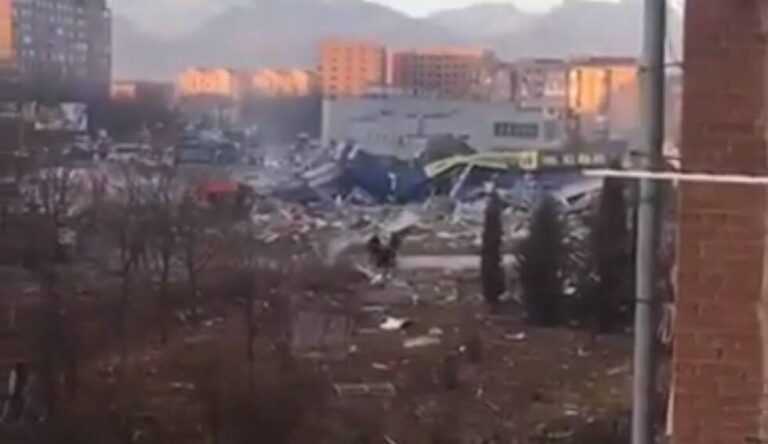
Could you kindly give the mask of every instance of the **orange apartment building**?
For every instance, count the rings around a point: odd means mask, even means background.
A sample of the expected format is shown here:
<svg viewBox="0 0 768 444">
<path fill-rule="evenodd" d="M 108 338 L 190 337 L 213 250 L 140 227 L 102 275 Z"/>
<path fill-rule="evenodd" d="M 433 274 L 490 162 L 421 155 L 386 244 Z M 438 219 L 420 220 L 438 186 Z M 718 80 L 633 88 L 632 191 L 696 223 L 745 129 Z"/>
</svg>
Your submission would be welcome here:
<svg viewBox="0 0 768 444">
<path fill-rule="evenodd" d="M 638 62 L 635 58 L 615 57 L 594 57 L 571 60 L 567 79 L 567 107 L 581 134 L 588 139 L 611 138 L 611 137 L 632 138 L 631 132 L 636 131 L 639 118 L 639 93 Z"/>
<path fill-rule="evenodd" d="M 319 78 L 317 73 L 309 70 L 297 69 L 263 69 L 257 71 L 250 75 L 250 83 L 249 93 L 262 97 L 303 97 L 313 95 L 317 93 L 319 88 Z"/>
<path fill-rule="evenodd" d="M 179 75 L 177 82 L 177 92 L 180 97 L 205 96 L 213 96 L 227 98 L 235 100 L 241 98 L 242 82 L 242 75 L 232 69 L 220 68 L 190 68 Z"/>
<path fill-rule="evenodd" d="M 16 48 L 14 43 L 13 22 L 13 10 L 11 0 L 0 0 L 0 69 L 9 69 L 14 67 L 16 63 Z"/>
<path fill-rule="evenodd" d="M 322 94 L 327 97 L 355 97 L 363 95 L 371 88 L 382 86 L 386 84 L 387 62 L 387 52 L 384 46 L 370 42 L 353 40 L 327 39 L 320 43 L 320 79 Z"/>
<path fill-rule="evenodd" d="M 447 48 L 437 48 L 439 49 L 413 50 L 395 52 L 392 57 L 392 76 L 393 86 L 417 94 L 433 94 L 442 98 L 464 99 L 480 93 L 482 86 L 490 80 L 495 58 L 492 52 L 479 49 Z"/>
</svg>

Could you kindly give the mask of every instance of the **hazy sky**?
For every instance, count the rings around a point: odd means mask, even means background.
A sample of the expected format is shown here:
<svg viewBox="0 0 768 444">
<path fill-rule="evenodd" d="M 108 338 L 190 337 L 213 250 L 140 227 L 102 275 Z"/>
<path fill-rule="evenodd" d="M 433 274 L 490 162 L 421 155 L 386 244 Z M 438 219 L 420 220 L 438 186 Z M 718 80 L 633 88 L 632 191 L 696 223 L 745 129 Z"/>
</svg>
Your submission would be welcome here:
<svg viewBox="0 0 768 444">
<path fill-rule="evenodd" d="M 215 14 L 235 5 L 247 5 L 256 2 L 268 2 L 281 0 L 113 0 L 111 4 L 118 15 L 130 18 L 142 28 L 160 34 L 171 34 L 190 29 Z M 366 0 L 386 5 L 411 15 L 418 16 L 423 16 L 436 11 L 454 8 L 465 7 L 473 4 L 488 3 L 510 3 L 528 11 L 545 11 L 554 6 L 561 4 L 563 0 Z M 329 2 L 354 0 L 316 0 Z"/>
<path fill-rule="evenodd" d="M 522 9 L 533 11 L 545 11 L 553 6 L 562 2 L 562 0 L 495 0 L 491 1 L 471 0 L 371 0 L 379 3 L 384 4 L 416 16 L 422 16 L 437 10 L 464 7 L 474 4 L 483 3 L 513 3 Z"/>
</svg>

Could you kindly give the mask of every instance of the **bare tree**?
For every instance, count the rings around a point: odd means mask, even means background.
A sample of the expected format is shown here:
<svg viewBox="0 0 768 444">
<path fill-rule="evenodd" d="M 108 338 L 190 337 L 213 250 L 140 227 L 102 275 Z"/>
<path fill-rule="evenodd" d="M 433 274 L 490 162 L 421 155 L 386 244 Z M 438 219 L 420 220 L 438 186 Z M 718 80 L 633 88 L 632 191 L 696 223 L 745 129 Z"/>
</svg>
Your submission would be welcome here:
<svg viewBox="0 0 768 444">
<path fill-rule="evenodd" d="M 115 315 L 115 323 L 116 333 L 120 346 L 121 369 L 127 354 L 127 328 L 129 305 L 140 263 L 145 257 L 147 242 L 146 229 L 151 222 L 148 217 L 148 210 L 145 178 L 141 177 L 135 169 L 127 166 L 121 170 L 119 189 L 115 200 L 107 204 L 103 211 L 100 211 L 103 225 L 112 239 L 115 249 L 111 255 L 114 269 L 121 282 L 119 296 L 116 306 Z"/>
<path fill-rule="evenodd" d="M 61 410 L 60 405 L 63 393 L 73 401 L 79 393 L 81 344 L 77 326 L 71 312 L 72 304 L 70 297 L 73 293 L 73 279 L 64 272 L 59 272 L 57 276 L 56 287 L 43 294 L 42 307 L 33 326 L 33 340 L 36 366 L 33 370 L 38 379 L 42 395 L 42 412 L 45 417 L 55 417 Z"/>
<path fill-rule="evenodd" d="M 182 199 L 178 213 L 178 223 L 176 228 L 179 241 L 179 255 L 186 272 L 189 289 L 193 300 L 198 301 L 200 283 L 200 276 L 207 268 L 213 258 L 213 252 L 212 219 L 211 215 L 207 210 L 197 203 L 192 195 L 186 194 Z"/>
<path fill-rule="evenodd" d="M 161 341 L 163 345 L 167 344 L 169 333 L 169 324 L 171 316 L 172 306 L 170 299 L 170 281 L 172 269 L 179 249 L 179 242 L 177 230 L 180 192 L 173 170 L 163 170 L 153 187 L 148 205 L 148 233 L 147 251 L 148 267 L 153 279 L 157 284 L 157 299 L 159 311 L 159 320 Z"/>
<path fill-rule="evenodd" d="M 254 379 L 255 363 L 254 342 L 257 332 L 255 314 L 257 306 L 257 300 L 265 287 L 263 280 L 267 275 L 263 269 L 259 254 L 261 249 L 254 228 L 249 224 L 241 224 L 234 227 L 227 237 L 226 251 L 231 254 L 236 271 L 236 275 L 232 282 L 231 295 L 238 303 L 242 303 L 245 327 L 245 337 L 246 359 L 248 366 L 248 382 L 249 392 L 253 392 L 255 384 Z"/>
<path fill-rule="evenodd" d="M 27 249 L 25 253 L 24 265 L 28 268 L 40 271 L 51 267 L 44 265 L 62 261 L 65 255 L 62 235 L 73 212 L 77 197 L 84 195 L 83 182 L 79 180 L 75 171 L 62 163 L 58 156 L 50 154 L 41 158 L 40 167 L 29 178 L 29 185 L 26 192 L 27 209 L 26 214 L 31 229 L 27 231 Z M 52 279 L 51 270 L 45 270 L 48 274 L 47 279 Z"/>
<path fill-rule="evenodd" d="M 78 179 L 75 171 L 63 164 L 57 156 L 47 152 L 40 160 L 39 168 L 28 177 L 26 221 L 24 265 L 37 274 L 40 284 L 41 301 L 39 327 L 36 331 L 37 362 L 47 415 L 55 415 L 59 399 L 58 382 L 62 373 L 66 371 L 68 380 L 76 386 L 78 362 L 76 342 L 70 328 L 66 328 L 63 281 L 64 275 L 58 266 L 68 258 L 65 250 L 66 230 L 72 228 L 76 198 L 83 194 L 83 183 Z"/>
</svg>

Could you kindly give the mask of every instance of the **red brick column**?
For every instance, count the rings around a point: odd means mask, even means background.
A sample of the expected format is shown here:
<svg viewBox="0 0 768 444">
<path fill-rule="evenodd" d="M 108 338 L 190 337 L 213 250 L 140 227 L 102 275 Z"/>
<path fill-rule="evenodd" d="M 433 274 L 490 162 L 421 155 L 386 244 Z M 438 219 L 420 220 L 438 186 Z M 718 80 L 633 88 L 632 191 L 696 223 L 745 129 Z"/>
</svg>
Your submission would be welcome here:
<svg viewBox="0 0 768 444">
<path fill-rule="evenodd" d="M 678 299 L 674 363 L 675 393 L 673 444 L 738 444 L 768 442 L 761 426 L 765 423 L 764 368 L 763 359 L 768 333 L 768 315 L 763 316 L 765 258 L 766 188 L 751 186 L 688 184 L 681 187 L 680 212 Z M 683 114 L 683 168 L 692 171 L 732 172 L 766 174 L 766 120 L 767 48 L 763 9 L 768 0 L 688 0 L 686 15 L 685 80 Z"/>
</svg>

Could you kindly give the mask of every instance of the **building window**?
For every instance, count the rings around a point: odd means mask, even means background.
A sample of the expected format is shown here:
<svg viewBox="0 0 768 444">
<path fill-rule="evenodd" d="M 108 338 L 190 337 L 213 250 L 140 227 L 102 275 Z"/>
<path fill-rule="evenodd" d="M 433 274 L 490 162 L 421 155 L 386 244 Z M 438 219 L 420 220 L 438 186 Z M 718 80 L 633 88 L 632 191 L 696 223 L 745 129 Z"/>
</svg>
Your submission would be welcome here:
<svg viewBox="0 0 768 444">
<path fill-rule="evenodd" d="M 531 139 L 538 139 L 540 130 L 538 123 L 526 123 L 504 122 L 495 122 L 493 128 L 495 137 L 507 137 Z"/>
</svg>

